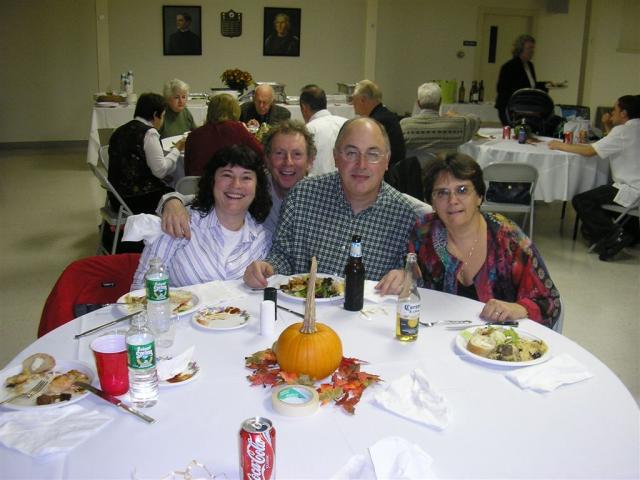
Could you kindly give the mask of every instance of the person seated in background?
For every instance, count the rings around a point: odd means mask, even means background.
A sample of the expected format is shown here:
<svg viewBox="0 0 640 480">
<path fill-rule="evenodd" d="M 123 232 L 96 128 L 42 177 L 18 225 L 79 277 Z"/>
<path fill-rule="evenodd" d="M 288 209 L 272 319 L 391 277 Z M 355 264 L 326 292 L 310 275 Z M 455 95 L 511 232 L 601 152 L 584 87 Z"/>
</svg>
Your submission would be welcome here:
<svg viewBox="0 0 640 480">
<path fill-rule="evenodd" d="M 417 104 L 420 110 L 412 116 L 401 120 L 400 124 L 405 142 L 408 157 L 415 156 L 420 160 L 424 168 L 433 155 L 445 151 L 456 151 L 458 146 L 470 140 L 477 132 L 480 126 L 480 118 L 475 114 L 458 115 L 450 111 L 444 116 L 440 116 L 441 92 L 440 86 L 436 83 L 424 83 L 418 87 L 417 96 Z"/>
<path fill-rule="evenodd" d="M 176 136 L 195 129 L 196 125 L 191 113 L 186 106 L 189 92 L 189 85 L 178 79 L 174 79 L 165 83 L 163 91 L 164 98 L 168 108 L 165 111 L 165 117 L 163 126 L 159 131 L 161 138 Z"/>
<path fill-rule="evenodd" d="M 313 137 L 301 122 L 292 120 L 286 120 L 277 124 L 264 135 L 263 142 L 265 150 L 266 166 L 268 170 L 271 188 L 270 192 L 273 205 L 268 216 L 263 225 L 271 234 L 275 232 L 281 205 L 286 195 L 293 186 L 306 176 L 312 167 L 316 153 Z M 184 205 L 190 203 L 194 197 L 173 192 L 163 197 L 158 208 L 158 214 L 162 216 L 162 230 L 171 236 L 190 238 L 189 215 Z"/>
<path fill-rule="evenodd" d="M 356 84 L 352 99 L 352 103 L 356 114 L 360 116 L 372 118 L 384 126 L 385 130 L 390 142 L 391 150 L 391 156 L 389 162 L 390 166 L 406 158 L 405 142 L 397 115 L 382 104 L 382 92 L 378 85 L 369 80 L 362 80 Z"/>
<path fill-rule="evenodd" d="M 180 153 L 184 148 L 184 140 L 179 141 L 166 156 L 163 151 L 158 130 L 162 127 L 165 111 L 165 103 L 163 97 L 154 93 L 143 93 L 138 99 L 134 114 L 134 119 L 116 129 L 110 138 L 109 145 L 109 156 L 108 179 L 116 190 L 134 213 L 153 213 L 160 198 L 165 194 L 173 190 L 163 180 L 166 176 L 174 171 Z M 110 202 L 117 206 L 117 200 L 109 193 Z"/>
<path fill-rule="evenodd" d="M 281 121 L 289 119 L 292 116 L 289 110 L 281 106 L 275 104 L 275 100 L 273 88 L 269 85 L 259 85 L 255 88 L 253 101 L 242 103 L 241 110 L 240 120 L 251 127 L 259 127 L 262 123 L 266 123 L 271 126 Z"/>
<path fill-rule="evenodd" d="M 625 207 L 632 205 L 640 196 L 640 95 L 624 95 L 617 100 L 611 113 L 603 116 L 603 124 L 608 134 L 600 140 L 592 144 L 567 144 L 557 141 L 551 141 L 548 145 L 550 149 L 564 151 L 589 156 L 597 155 L 604 159 L 609 159 L 613 182 L 579 194 L 572 199 L 572 203 L 582 224 L 582 235 L 590 242 L 597 242 L 595 249 L 599 254 L 600 260 L 606 261 L 614 256 L 625 247 L 638 241 L 638 219 L 626 222 L 624 226 L 614 224 L 610 213 L 602 209 L 602 205 L 614 202 Z"/>
<path fill-rule="evenodd" d="M 268 277 L 276 273 L 285 275 L 308 272 L 311 256 L 318 258 L 318 273 L 341 275 L 348 258 L 352 234 L 361 235 L 363 257 L 366 264 L 366 278 L 378 280 L 391 269 L 401 267 L 404 263 L 410 227 L 417 218 L 413 208 L 403 195 L 382 180 L 388 167 L 390 152 L 389 140 L 382 125 L 370 118 L 356 118 L 347 121 L 343 126 L 336 141 L 334 155 L 338 171 L 305 179 L 297 183 L 288 193 L 282 206 L 273 244 L 265 260 L 253 262 L 246 270 L 243 278 L 246 284 L 255 288 L 265 288 Z"/>
<path fill-rule="evenodd" d="M 318 175 L 335 171 L 336 170 L 333 152 L 335 141 L 342 126 L 347 120 L 346 118 L 332 114 L 327 108 L 327 101 L 325 91 L 316 85 L 308 85 L 302 88 L 299 101 L 302 115 L 306 123 L 306 127 L 313 136 L 317 150 L 317 154 L 310 175 Z"/>
<path fill-rule="evenodd" d="M 271 234 L 260 224 L 267 218 L 271 205 L 268 182 L 262 159 L 251 149 L 242 145 L 231 145 L 218 150 L 208 163 L 198 185 L 198 192 L 191 208 L 192 214 L 190 219 L 191 239 L 177 238 L 164 234 L 145 247 L 133 280 L 132 289 L 144 288 L 144 277 L 152 258 L 159 257 L 168 268 L 171 287 L 177 287 L 217 280 L 228 280 L 240 278 L 249 264 L 256 259 L 264 258 L 271 244 Z"/>
<path fill-rule="evenodd" d="M 463 154 L 440 154 L 425 172 L 425 198 L 429 198 L 436 213 L 425 215 L 417 221 L 411 232 L 408 250 L 417 254 L 424 287 L 474 299 L 485 303 L 479 317 L 496 322 L 528 318 L 552 328 L 560 313 L 560 301 L 558 291 L 551 279 L 540 254 L 529 238 L 512 222 L 500 214 L 481 213 L 480 208 L 486 190 L 481 167 L 470 157 Z M 383 294 L 398 294 L 405 276 L 402 269 L 388 272 L 376 287 Z"/>
<path fill-rule="evenodd" d="M 238 119 L 240 115 L 240 106 L 236 98 L 229 94 L 219 94 L 210 98 L 207 111 L 206 123 L 190 133 L 186 140 L 184 162 L 186 176 L 198 176 L 202 174 L 208 161 L 220 148 L 231 145 L 238 144 L 248 145 L 262 160 L 263 154 L 263 149 L 260 143 Z"/>
</svg>

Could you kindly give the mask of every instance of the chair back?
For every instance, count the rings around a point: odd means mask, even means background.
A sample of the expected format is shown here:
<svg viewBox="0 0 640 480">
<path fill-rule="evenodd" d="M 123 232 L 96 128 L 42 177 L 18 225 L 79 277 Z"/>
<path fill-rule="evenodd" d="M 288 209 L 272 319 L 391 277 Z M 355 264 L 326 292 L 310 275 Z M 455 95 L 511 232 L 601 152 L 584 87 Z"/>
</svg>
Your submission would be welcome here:
<svg viewBox="0 0 640 480">
<path fill-rule="evenodd" d="M 200 179 L 200 176 L 185 176 L 177 181 L 176 186 L 176 191 L 184 195 L 196 194 L 198 190 L 198 183 Z"/>
<path fill-rule="evenodd" d="M 550 96 L 546 93 L 540 90 L 528 88 L 520 89 L 513 93 L 508 102 L 505 111 L 507 118 L 509 124 L 513 127 L 521 123 L 523 118 L 535 134 L 552 136 L 560 124 L 562 119 L 554 114 L 554 103 Z"/>
<path fill-rule="evenodd" d="M 385 175 L 385 181 L 397 190 L 401 192 L 409 195 L 421 201 L 424 201 L 424 193 L 422 179 L 422 169 L 419 160 L 415 157 L 409 157 L 393 164 L 387 171 Z"/>
<path fill-rule="evenodd" d="M 560 104 L 556 104 L 561 116 L 565 121 L 573 119 L 580 117 L 584 119 L 590 119 L 590 107 L 586 106 L 574 105 Z"/>
<path fill-rule="evenodd" d="M 108 145 L 104 145 L 99 148 L 99 154 L 98 159 L 101 166 L 104 170 L 108 172 L 109 164 L 109 150 L 108 152 L 109 147 Z"/>
<path fill-rule="evenodd" d="M 129 291 L 136 270 L 139 262 L 140 254 L 119 254 L 106 256 L 96 256 L 74 261 L 65 268 L 52 290 L 45 303 L 39 325 L 38 332 L 39 337 L 75 318 L 78 307 L 82 305 L 112 303 Z"/>
<path fill-rule="evenodd" d="M 563 330 L 564 308 L 564 306 L 561 298 L 559 299 L 560 303 L 560 313 L 553 326 L 553 330 L 561 334 Z"/>
<path fill-rule="evenodd" d="M 132 210 L 128 206 L 124 200 L 110 182 L 105 174 L 98 167 L 91 164 L 88 164 L 94 175 L 98 180 L 101 186 L 115 197 L 119 204 L 118 209 L 122 211 L 125 215 L 133 215 Z"/>
</svg>

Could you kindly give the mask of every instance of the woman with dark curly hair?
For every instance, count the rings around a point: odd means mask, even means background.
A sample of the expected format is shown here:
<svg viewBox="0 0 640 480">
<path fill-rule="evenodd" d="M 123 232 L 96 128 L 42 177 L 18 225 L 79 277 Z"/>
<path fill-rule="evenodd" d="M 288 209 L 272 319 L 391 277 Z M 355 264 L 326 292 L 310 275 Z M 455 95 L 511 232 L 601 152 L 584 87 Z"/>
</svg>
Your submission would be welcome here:
<svg viewBox="0 0 640 480">
<path fill-rule="evenodd" d="M 486 320 L 496 322 L 528 318 L 552 328 L 560 313 L 559 293 L 551 279 L 540 254 L 535 246 L 516 224 L 499 214 L 481 212 L 480 207 L 486 190 L 481 167 L 469 156 L 457 153 L 438 156 L 426 170 L 424 184 L 425 198 L 431 202 L 435 212 L 427 214 L 416 222 L 410 234 L 409 251 L 417 253 L 424 287 L 474 299 L 484 303 L 480 317 Z M 398 293 L 404 277 L 403 270 L 392 270 L 377 284 L 381 293 Z"/>
<path fill-rule="evenodd" d="M 168 268 L 170 285 L 176 287 L 202 283 L 214 280 L 227 280 L 241 278 L 245 269 L 251 262 L 265 257 L 271 245 L 271 234 L 265 230 L 262 224 L 268 215 L 272 204 L 269 189 L 269 185 L 262 160 L 254 151 L 244 145 L 233 145 L 219 150 L 208 163 L 200 180 L 195 201 L 191 207 L 191 239 L 175 238 L 163 233 L 156 241 L 145 247 L 131 289 L 143 288 L 144 276 L 152 258 L 159 257 Z"/>
</svg>

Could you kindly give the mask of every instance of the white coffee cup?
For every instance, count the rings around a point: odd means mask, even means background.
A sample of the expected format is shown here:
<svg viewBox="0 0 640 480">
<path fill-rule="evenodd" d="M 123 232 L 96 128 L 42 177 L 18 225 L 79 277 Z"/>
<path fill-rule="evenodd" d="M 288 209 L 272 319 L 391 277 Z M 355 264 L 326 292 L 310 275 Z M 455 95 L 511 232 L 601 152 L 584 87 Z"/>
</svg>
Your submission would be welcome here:
<svg viewBox="0 0 640 480">
<path fill-rule="evenodd" d="M 133 93 L 128 93 L 127 96 L 127 103 L 130 104 L 135 104 L 137 101 L 137 94 Z"/>
</svg>

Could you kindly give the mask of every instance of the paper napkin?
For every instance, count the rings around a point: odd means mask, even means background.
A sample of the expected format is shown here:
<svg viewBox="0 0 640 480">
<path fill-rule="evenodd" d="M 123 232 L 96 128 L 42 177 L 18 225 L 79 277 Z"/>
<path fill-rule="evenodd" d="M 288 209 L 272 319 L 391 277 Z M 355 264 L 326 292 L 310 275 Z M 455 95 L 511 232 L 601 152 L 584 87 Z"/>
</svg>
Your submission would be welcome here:
<svg viewBox="0 0 640 480">
<path fill-rule="evenodd" d="M 557 356 L 544 363 L 516 370 L 511 372 L 505 376 L 523 389 L 529 389 L 540 392 L 550 392 L 562 385 L 575 383 L 592 377 L 593 375 L 580 363 L 568 354 L 564 353 Z"/>
<path fill-rule="evenodd" d="M 5 412 L 0 416 L 0 443 L 31 456 L 39 456 L 51 454 L 68 452 L 86 440 L 110 422 L 113 419 L 95 410 L 90 411 L 78 405 L 69 405 L 60 408 L 25 410 L 23 411 Z"/>
<path fill-rule="evenodd" d="M 345 466 L 333 477 L 337 480 L 356 479 L 431 479 L 436 478 L 431 469 L 432 459 L 422 448 L 400 437 L 388 437 L 379 441 L 368 449 L 367 453 L 353 456 Z"/>
<path fill-rule="evenodd" d="M 144 240 L 145 245 L 151 244 L 162 234 L 160 217 L 148 214 L 139 214 L 127 217 L 122 241 L 139 241 Z"/>
<path fill-rule="evenodd" d="M 160 361 L 157 365 L 157 372 L 159 380 L 167 380 L 187 370 L 189 364 L 192 360 L 195 349 L 195 346 L 192 346 L 182 353 L 170 359 Z"/>
<path fill-rule="evenodd" d="M 397 302 L 397 295 L 380 295 L 376 289 L 375 291 L 375 286 L 379 282 L 367 280 L 365 281 L 364 294 L 364 299 L 370 302 L 375 303 L 390 302 L 394 304 Z"/>
<path fill-rule="evenodd" d="M 376 394 L 374 398 L 376 403 L 386 409 L 403 417 L 440 429 L 446 428 L 449 422 L 450 415 L 446 400 L 429 382 L 421 368 L 416 370 L 393 381 L 386 390 Z"/>
</svg>

